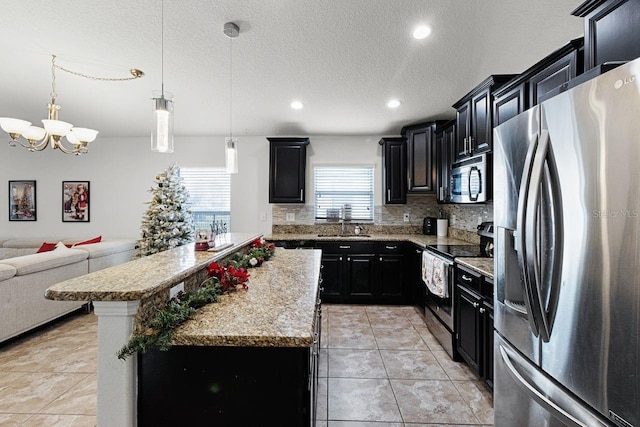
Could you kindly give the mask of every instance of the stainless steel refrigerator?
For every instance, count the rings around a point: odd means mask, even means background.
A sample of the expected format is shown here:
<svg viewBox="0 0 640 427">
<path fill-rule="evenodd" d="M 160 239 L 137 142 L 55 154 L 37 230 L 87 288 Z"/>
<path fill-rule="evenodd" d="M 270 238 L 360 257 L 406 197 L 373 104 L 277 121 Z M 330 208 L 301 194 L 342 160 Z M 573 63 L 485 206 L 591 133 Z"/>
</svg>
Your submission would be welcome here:
<svg viewBox="0 0 640 427">
<path fill-rule="evenodd" d="M 640 62 L 639 58 L 554 97 L 495 128 L 494 133 L 495 282 L 494 399 L 496 427 L 547 426 L 640 426 Z"/>
</svg>

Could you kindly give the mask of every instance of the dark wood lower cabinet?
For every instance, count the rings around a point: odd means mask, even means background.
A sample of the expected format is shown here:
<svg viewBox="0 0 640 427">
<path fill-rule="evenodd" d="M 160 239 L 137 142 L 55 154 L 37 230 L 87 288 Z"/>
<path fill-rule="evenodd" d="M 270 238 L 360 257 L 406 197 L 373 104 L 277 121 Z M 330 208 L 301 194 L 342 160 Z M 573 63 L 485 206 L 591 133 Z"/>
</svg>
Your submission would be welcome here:
<svg viewBox="0 0 640 427">
<path fill-rule="evenodd" d="M 158 426 L 253 425 L 257 426 L 275 422 L 279 425 L 304 426 L 312 425 L 314 381 L 312 369 L 312 350 L 308 348 L 228 347 L 210 347 L 176 346 L 165 352 L 155 350 L 139 356 L 138 373 L 138 426 Z"/>
<path fill-rule="evenodd" d="M 493 280 L 456 265 L 455 314 L 456 348 L 459 355 L 487 385 L 491 390 L 493 386 Z"/>
<path fill-rule="evenodd" d="M 324 241 L 316 243 L 316 247 L 323 250 L 322 261 L 322 301 L 330 303 L 361 303 L 384 304 L 405 304 L 412 301 L 412 295 L 408 292 L 411 287 L 406 284 L 404 242 L 382 242 Z"/>
<path fill-rule="evenodd" d="M 456 312 L 457 322 L 456 336 L 457 340 L 457 351 L 474 371 L 479 372 L 480 366 L 481 341 L 482 337 L 481 330 L 481 321 L 480 314 L 478 310 L 481 304 L 481 298 L 473 293 L 468 291 L 467 288 L 458 285 L 456 288 L 457 297 L 456 295 L 457 308 Z"/>
</svg>

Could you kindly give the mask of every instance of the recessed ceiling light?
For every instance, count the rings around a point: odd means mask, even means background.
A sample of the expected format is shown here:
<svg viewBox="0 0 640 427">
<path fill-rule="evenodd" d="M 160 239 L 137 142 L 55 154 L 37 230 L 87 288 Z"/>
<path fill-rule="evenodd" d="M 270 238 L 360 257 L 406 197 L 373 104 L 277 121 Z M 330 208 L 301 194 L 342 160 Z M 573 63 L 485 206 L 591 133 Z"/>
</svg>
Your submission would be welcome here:
<svg viewBox="0 0 640 427">
<path fill-rule="evenodd" d="M 388 101 L 386 105 L 387 107 L 392 109 L 397 108 L 401 105 L 401 102 L 398 100 L 394 99 L 389 101 Z"/>
<path fill-rule="evenodd" d="M 431 28 L 429 26 L 425 25 L 421 25 L 417 27 L 413 30 L 412 36 L 416 39 L 423 39 L 429 36 L 431 32 Z"/>
<path fill-rule="evenodd" d="M 304 104 L 302 102 L 298 101 L 294 101 L 290 104 L 291 108 L 292 108 L 296 110 L 300 110 L 300 109 L 304 108 Z"/>
</svg>

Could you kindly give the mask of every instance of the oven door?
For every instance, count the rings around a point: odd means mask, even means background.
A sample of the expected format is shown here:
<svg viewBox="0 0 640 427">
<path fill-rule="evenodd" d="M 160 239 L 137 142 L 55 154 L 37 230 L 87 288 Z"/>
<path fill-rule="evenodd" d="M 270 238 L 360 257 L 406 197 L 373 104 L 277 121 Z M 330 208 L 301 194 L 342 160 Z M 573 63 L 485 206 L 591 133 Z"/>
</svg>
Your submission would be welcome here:
<svg viewBox="0 0 640 427">
<path fill-rule="evenodd" d="M 442 298 L 433 294 L 427 288 L 427 305 L 430 309 L 448 329 L 452 332 L 454 331 L 453 318 L 454 314 L 453 309 L 453 303 L 454 299 L 453 296 L 454 288 L 453 284 L 454 278 L 453 264 L 447 261 L 448 279 L 447 277 L 448 295 L 446 298 Z"/>
</svg>

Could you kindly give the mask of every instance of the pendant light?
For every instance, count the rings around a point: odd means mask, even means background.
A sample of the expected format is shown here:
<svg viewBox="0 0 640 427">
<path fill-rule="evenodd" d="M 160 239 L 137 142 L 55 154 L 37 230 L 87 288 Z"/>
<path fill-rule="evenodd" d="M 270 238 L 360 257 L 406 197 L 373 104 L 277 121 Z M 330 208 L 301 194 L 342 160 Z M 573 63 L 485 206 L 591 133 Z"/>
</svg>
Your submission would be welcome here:
<svg viewBox="0 0 640 427">
<path fill-rule="evenodd" d="M 169 92 L 164 92 L 164 0 L 161 3 L 161 91 L 153 91 L 152 93 L 154 126 L 151 135 L 151 150 L 155 152 L 166 153 L 171 153 L 174 151 L 173 130 L 173 94 Z"/>
<path fill-rule="evenodd" d="M 228 22 L 224 24 L 223 31 L 226 36 L 230 39 L 230 58 L 229 81 L 229 120 L 230 126 L 229 137 L 225 137 L 225 162 L 226 172 L 230 174 L 238 173 L 238 165 L 237 138 L 233 137 L 232 130 L 232 48 L 232 40 L 239 36 L 239 26 L 232 22 Z"/>
</svg>

